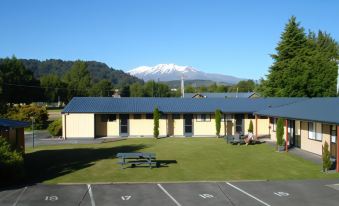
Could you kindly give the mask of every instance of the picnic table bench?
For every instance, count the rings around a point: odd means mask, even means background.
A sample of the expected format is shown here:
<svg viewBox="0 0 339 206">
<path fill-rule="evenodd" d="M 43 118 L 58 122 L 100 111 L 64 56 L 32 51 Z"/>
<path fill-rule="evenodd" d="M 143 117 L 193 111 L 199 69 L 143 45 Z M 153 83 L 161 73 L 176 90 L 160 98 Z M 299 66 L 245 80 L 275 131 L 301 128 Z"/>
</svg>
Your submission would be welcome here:
<svg viewBox="0 0 339 206">
<path fill-rule="evenodd" d="M 119 160 L 118 164 L 120 164 L 121 165 L 123 169 L 125 169 L 124 165 L 126 165 L 130 164 L 132 166 L 130 167 L 135 167 L 137 165 L 145 164 L 149 165 L 150 168 L 152 168 L 152 165 L 159 166 L 157 161 L 156 160 L 156 154 L 154 153 L 119 153 L 117 154 L 117 158 L 119 158 Z"/>
</svg>

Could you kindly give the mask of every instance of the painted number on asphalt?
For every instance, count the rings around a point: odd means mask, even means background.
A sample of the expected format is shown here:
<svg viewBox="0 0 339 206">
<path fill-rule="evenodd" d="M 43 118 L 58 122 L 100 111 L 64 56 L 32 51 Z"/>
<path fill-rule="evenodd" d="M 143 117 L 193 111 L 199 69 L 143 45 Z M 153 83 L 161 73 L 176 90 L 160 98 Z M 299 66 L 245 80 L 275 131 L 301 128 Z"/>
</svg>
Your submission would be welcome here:
<svg viewBox="0 0 339 206">
<path fill-rule="evenodd" d="M 52 201 L 53 202 L 58 200 L 58 196 L 46 196 L 45 199 L 45 201 Z"/>
<path fill-rule="evenodd" d="M 214 196 L 210 194 L 199 194 L 200 197 L 205 199 L 208 198 L 213 198 Z"/>
<path fill-rule="evenodd" d="M 121 196 L 121 199 L 124 200 L 128 200 L 132 197 L 130 196 Z"/>
<path fill-rule="evenodd" d="M 274 194 L 278 196 L 283 197 L 289 196 L 289 193 L 283 192 L 274 192 Z"/>
</svg>

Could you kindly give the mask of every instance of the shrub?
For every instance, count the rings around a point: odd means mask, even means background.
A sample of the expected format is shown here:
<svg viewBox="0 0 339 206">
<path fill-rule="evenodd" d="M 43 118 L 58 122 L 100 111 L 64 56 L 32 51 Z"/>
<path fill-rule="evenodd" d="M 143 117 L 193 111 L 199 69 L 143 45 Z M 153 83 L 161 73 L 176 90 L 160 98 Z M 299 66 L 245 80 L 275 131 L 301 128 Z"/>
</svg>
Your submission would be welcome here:
<svg viewBox="0 0 339 206">
<path fill-rule="evenodd" d="M 24 177 L 24 163 L 23 159 L 22 154 L 12 149 L 10 145 L 4 138 L 0 137 L 0 177 L 1 183 L 5 184 L 12 183 L 16 182 Z"/>
<path fill-rule="evenodd" d="M 216 129 L 216 133 L 217 137 L 220 137 L 221 119 L 221 110 L 219 109 L 218 108 L 215 112 L 215 117 Z"/>
<path fill-rule="evenodd" d="M 153 114 L 154 124 L 154 129 L 153 133 L 155 138 L 158 138 L 159 136 L 159 125 L 160 113 L 157 107 L 154 110 Z"/>
<path fill-rule="evenodd" d="M 49 133 L 53 136 L 61 136 L 62 134 L 62 120 L 60 119 L 58 119 L 54 121 L 48 126 L 48 129 Z"/>
<path fill-rule="evenodd" d="M 34 117 L 35 123 L 34 125 L 35 129 L 42 129 L 47 125 L 48 115 L 46 108 L 44 107 L 31 104 L 32 105 L 14 106 L 8 109 L 8 111 L 6 115 L 7 118 L 21 121 L 25 121 L 29 122 L 31 121 L 31 117 Z"/>
<path fill-rule="evenodd" d="M 253 123 L 251 119 L 250 121 L 248 131 L 249 132 L 253 133 Z"/>
<path fill-rule="evenodd" d="M 322 151 L 323 167 L 323 171 L 325 172 L 329 170 L 331 166 L 330 155 L 329 149 L 329 145 L 328 144 L 326 140 L 322 149 L 324 151 Z"/>
<path fill-rule="evenodd" d="M 283 119 L 281 118 L 279 118 L 277 122 L 276 135 L 277 140 L 277 144 L 278 146 L 282 146 L 284 145 L 284 141 L 283 138 L 284 132 Z"/>
</svg>

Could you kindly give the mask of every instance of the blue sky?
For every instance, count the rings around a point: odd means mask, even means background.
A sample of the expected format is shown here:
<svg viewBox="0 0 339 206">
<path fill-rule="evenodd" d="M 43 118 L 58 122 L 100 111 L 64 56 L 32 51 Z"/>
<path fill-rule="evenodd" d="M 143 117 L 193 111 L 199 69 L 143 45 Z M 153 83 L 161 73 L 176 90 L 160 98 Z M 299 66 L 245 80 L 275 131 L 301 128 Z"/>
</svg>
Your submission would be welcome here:
<svg viewBox="0 0 339 206">
<path fill-rule="evenodd" d="M 180 65 L 190 65 L 206 72 L 222 73 L 240 77 L 257 79 L 264 76 L 272 62 L 269 54 L 273 53 L 285 24 L 291 15 L 295 15 L 305 29 L 316 31 L 320 29 L 329 32 L 338 42 L 339 38 L 339 1 L 322 0 L 288 0 L 226 1 L 208 0 L 202 1 L 194 0 L 190 1 L 180 0 L 91 0 L 74 1 L 68 0 L 49 1 L 45 0 L 1 0 L 0 5 L 0 57 L 15 55 L 19 58 L 49 59 L 56 58 L 67 60 L 73 60 L 77 59 L 102 61 L 114 68 L 126 71 L 141 65 L 152 66 L 161 63 L 174 63 Z"/>
</svg>

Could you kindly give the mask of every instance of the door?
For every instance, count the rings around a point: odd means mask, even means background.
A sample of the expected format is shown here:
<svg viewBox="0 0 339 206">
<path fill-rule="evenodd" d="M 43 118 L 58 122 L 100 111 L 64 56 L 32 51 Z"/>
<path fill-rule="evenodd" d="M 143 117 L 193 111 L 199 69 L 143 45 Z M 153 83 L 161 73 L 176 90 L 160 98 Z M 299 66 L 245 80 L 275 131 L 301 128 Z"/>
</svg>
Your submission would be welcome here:
<svg viewBox="0 0 339 206">
<path fill-rule="evenodd" d="M 129 115 L 127 114 L 120 114 L 120 136 L 127 136 L 129 135 L 128 130 L 129 132 Z"/>
<path fill-rule="evenodd" d="M 295 137 L 295 146 L 299 148 L 301 147 L 301 121 L 295 121 L 295 122 L 294 126 L 295 125 L 294 131 L 295 129 L 294 133 Z"/>
<path fill-rule="evenodd" d="M 167 122 L 168 122 L 167 127 L 167 136 L 173 136 L 174 134 L 174 121 L 172 115 L 168 115 Z"/>
<path fill-rule="evenodd" d="M 184 114 L 184 135 L 189 137 L 192 136 L 193 136 L 193 115 L 191 114 Z"/>
<path fill-rule="evenodd" d="M 292 147 L 295 145 L 295 121 L 293 120 L 288 120 L 288 134 L 289 142 L 289 146 Z"/>
<path fill-rule="evenodd" d="M 336 159 L 337 157 L 337 141 L 336 143 L 337 135 L 337 130 L 335 125 L 332 125 L 331 128 L 331 134 L 330 149 L 331 157 Z"/>
<path fill-rule="evenodd" d="M 240 134 L 244 134 L 243 127 L 244 127 L 243 123 L 244 125 L 244 115 L 242 114 L 237 114 L 233 117 L 235 117 L 236 127 L 236 132 Z"/>
<path fill-rule="evenodd" d="M 226 134 L 229 135 L 234 135 L 232 134 L 233 130 L 232 132 L 233 128 L 233 122 L 231 120 L 227 120 L 227 127 Z"/>
</svg>

